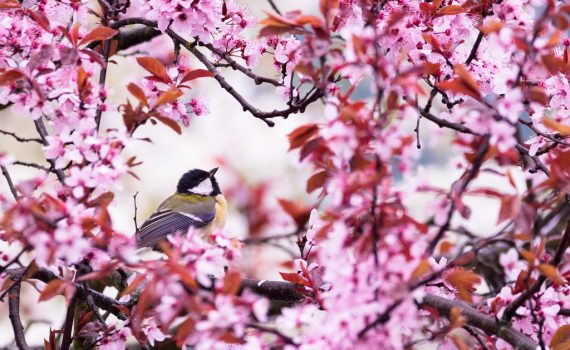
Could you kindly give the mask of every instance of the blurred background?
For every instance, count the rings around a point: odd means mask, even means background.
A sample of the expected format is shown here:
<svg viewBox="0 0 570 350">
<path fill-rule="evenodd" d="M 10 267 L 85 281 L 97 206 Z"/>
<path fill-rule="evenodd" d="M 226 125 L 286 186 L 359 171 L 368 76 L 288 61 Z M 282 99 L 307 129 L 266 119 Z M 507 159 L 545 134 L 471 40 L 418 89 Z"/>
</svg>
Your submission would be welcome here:
<svg viewBox="0 0 570 350">
<path fill-rule="evenodd" d="M 277 119 L 275 128 L 269 128 L 261 121 L 242 111 L 240 105 L 212 79 L 199 79 L 189 95 L 205 98 L 209 111 L 208 115 L 193 118 L 189 127 L 179 136 L 163 125 L 145 125 L 137 131 L 136 136 L 141 138 L 150 137 L 153 142 L 132 142 L 125 152 L 125 159 L 135 154 L 143 164 L 133 169 L 140 180 L 127 175 L 122 180 L 111 210 L 116 230 L 129 235 L 134 233 L 134 207 L 133 196 L 137 193 L 137 220 L 140 225 L 164 199 L 174 192 L 177 181 L 182 174 L 192 168 L 210 169 L 219 165 L 217 176 L 223 191 L 229 194 L 229 218 L 226 226 L 227 232 L 238 237 L 247 237 L 251 228 L 252 213 L 247 213 L 247 205 L 258 200 L 251 195 L 266 193 L 264 206 L 269 209 L 267 215 L 274 215 L 283 223 L 276 226 L 257 228 L 262 235 L 280 235 L 292 233 L 293 226 L 276 202 L 280 197 L 313 205 L 317 202 L 316 192 L 310 196 L 305 192 L 306 181 L 313 171 L 307 164 L 298 163 L 298 152 L 288 153 L 289 144 L 286 135 L 300 125 L 313 121 L 322 123 L 323 106 L 319 103 L 313 104 L 303 115 L 291 115 L 288 120 Z M 448 188 L 462 173 L 455 165 L 455 158 L 450 158 L 450 137 L 423 121 L 421 132 L 422 140 L 421 177 L 434 186 Z M 42 344 L 49 331 L 49 327 L 58 328 L 62 324 L 65 310 L 63 298 L 56 298 L 44 303 L 26 302 L 37 299 L 37 292 L 23 284 L 22 309 L 25 324 L 31 325 L 27 338 L 31 345 Z M 242 259 L 243 270 L 250 277 L 265 279 L 279 279 L 278 272 L 289 269 L 292 257 L 289 251 L 298 253 L 293 237 L 281 242 L 284 247 L 254 246 L 245 250 Z M 131 82 L 140 82 L 145 74 L 132 57 L 114 56 L 115 64 L 110 66 L 107 78 L 109 102 L 115 106 L 124 103 L 129 96 L 125 86 Z M 264 111 L 284 107 L 285 103 L 271 86 L 257 86 L 241 74 L 225 68 L 224 74 L 233 86 L 249 101 Z M 467 201 L 473 208 L 473 214 L 469 222 L 455 218 L 454 223 L 463 224 L 475 233 L 485 234 L 496 226 L 497 201 L 475 196 Z M 35 144 L 17 143 L 7 136 L 0 135 L 0 152 L 9 153 L 19 160 L 44 164 L 42 149 Z M 37 137 L 32 121 L 28 117 L 16 115 L 8 108 L 0 112 L 0 128 L 23 137 Z M 429 206 L 434 197 L 417 193 L 407 199 L 412 215 L 421 221 L 429 218 Z M 305 13 L 318 13 L 318 1 L 293 1 L 275 0 L 281 11 L 301 10 Z M 5 303 L 0 305 L 0 334 L 9 335 L 0 337 L 0 347 L 11 342 L 11 331 Z M 152 43 L 152 56 L 157 52 L 166 55 L 158 58 L 167 61 L 172 50 L 169 40 L 157 37 Z M 121 116 L 114 107 L 103 114 L 102 130 L 122 124 Z M 37 175 L 37 170 L 18 166 L 9 166 L 13 179 L 17 182 Z M 265 17 L 263 11 L 272 11 L 267 1 L 246 1 L 257 18 Z M 257 72 L 267 75 L 274 75 L 271 56 L 263 57 Z M 485 175 L 475 183 L 502 186 L 494 175 Z M 399 185 L 405 191 L 410 190 L 416 179 L 399 179 Z M 0 193 L 11 197 L 3 176 L 0 180 Z M 358 90 L 358 97 L 367 97 L 369 91 L 365 88 Z M 0 251 L 5 252 L 10 248 L 0 241 Z M 191 68 L 203 68 L 190 58 Z M 409 129 L 412 134 L 416 121 L 410 121 Z M 144 53 L 146 48 L 143 44 L 137 50 Z"/>
</svg>

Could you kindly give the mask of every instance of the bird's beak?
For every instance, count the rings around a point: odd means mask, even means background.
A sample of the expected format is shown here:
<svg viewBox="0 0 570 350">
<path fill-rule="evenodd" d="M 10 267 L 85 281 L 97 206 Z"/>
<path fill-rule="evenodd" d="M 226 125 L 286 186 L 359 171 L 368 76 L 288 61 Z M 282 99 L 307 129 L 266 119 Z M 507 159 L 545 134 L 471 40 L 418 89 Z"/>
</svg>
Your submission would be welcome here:
<svg viewBox="0 0 570 350">
<path fill-rule="evenodd" d="M 216 173 L 218 171 L 218 167 L 216 167 L 209 171 L 210 177 L 213 177 Z"/>
</svg>

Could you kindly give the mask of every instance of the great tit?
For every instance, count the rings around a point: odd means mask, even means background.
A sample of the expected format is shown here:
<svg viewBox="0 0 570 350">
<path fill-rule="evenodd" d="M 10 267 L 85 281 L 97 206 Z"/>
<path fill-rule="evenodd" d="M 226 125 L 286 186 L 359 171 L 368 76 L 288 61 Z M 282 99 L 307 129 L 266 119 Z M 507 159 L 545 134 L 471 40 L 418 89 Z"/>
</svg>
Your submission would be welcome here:
<svg viewBox="0 0 570 350">
<path fill-rule="evenodd" d="M 198 169 L 191 170 L 182 175 L 177 185 L 176 193 L 167 198 L 158 208 L 143 224 L 136 233 L 136 242 L 137 248 L 149 247 L 157 248 L 158 243 L 169 235 L 179 232 L 186 233 L 190 227 L 200 228 L 205 238 L 209 238 L 212 228 L 221 228 L 225 223 L 227 208 L 227 203 L 214 176 L 219 168 L 215 168 L 209 171 Z"/>
</svg>

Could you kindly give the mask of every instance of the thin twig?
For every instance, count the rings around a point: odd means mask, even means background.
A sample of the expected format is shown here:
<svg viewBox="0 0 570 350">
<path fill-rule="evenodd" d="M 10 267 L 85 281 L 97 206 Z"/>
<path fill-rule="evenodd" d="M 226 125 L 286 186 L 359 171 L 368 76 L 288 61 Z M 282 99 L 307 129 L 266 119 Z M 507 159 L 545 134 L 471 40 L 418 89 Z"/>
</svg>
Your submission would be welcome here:
<svg viewBox="0 0 570 350">
<path fill-rule="evenodd" d="M 283 340 L 286 344 L 295 345 L 297 345 L 292 338 L 282 333 L 278 330 L 274 328 L 269 327 L 265 325 L 257 323 L 247 323 L 246 326 L 252 328 L 259 330 L 263 332 L 273 334 L 277 336 Z"/>
<path fill-rule="evenodd" d="M 137 210 L 138 212 L 137 203 L 137 196 L 139 192 L 138 191 L 134 194 L 133 198 L 134 206 L 134 214 L 133 219 L 135 227 L 135 232 L 137 232 L 139 228 L 137 221 Z"/>
<path fill-rule="evenodd" d="M 258 85 L 265 83 L 273 85 L 278 87 L 284 85 L 277 80 L 257 75 L 258 74 L 253 73 L 251 69 L 245 67 L 236 62 L 228 53 L 224 51 L 214 47 L 212 44 L 199 42 L 198 45 L 205 47 L 211 51 L 225 60 L 230 68 L 241 72 L 250 78 L 254 80 L 255 84 Z M 214 64 L 215 66 L 218 64 Z"/>
<path fill-rule="evenodd" d="M 40 136 L 41 139 L 44 146 L 49 146 L 49 142 L 47 140 L 48 133 L 42 118 L 40 118 L 34 121 L 34 123 L 37 131 Z M 61 184 L 65 184 L 65 176 L 62 169 L 57 169 L 55 165 L 55 159 L 47 159 L 48 163 L 50 164 L 56 175 Z"/>
<path fill-rule="evenodd" d="M 17 190 L 6 167 L 4 165 L 0 165 L 0 169 L 2 173 L 6 180 L 12 194 L 15 200 L 18 200 L 19 197 L 18 196 Z"/>
<path fill-rule="evenodd" d="M 485 34 L 481 31 L 479 31 L 478 35 L 475 42 L 465 63 L 468 67 L 471 63 L 477 56 L 477 52 L 480 45 Z"/>
<path fill-rule="evenodd" d="M 281 11 L 280 11 L 276 5 L 273 0 L 267 0 L 271 7 L 277 14 L 282 15 Z"/>
<path fill-rule="evenodd" d="M 103 55 L 104 65 L 101 69 L 99 77 L 99 87 L 101 91 L 104 89 L 107 72 L 108 67 L 111 43 L 111 39 L 104 41 Z M 96 126 L 96 130 L 98 133 L 100 126 L 103 109 L 100 104 L 97 109 L 95 118 Z M 100 101 L 101 104 L 105 102 L 104 101 Z"/>
<path fill-rule="evenodd" d="M 416 123 L 416 127 L 415 127 L 414 131 L 416 135 L 416 145 L 417 149 L 421 149 L 420 136 L 420 123 L 421 115 L 418 115 Z"/>
<path fill-rule="evenodd" d="M 427 251 L 431 256 L 431 254 L 449 227 L 452 218 L 456 208 L 455 203 L 464 192 L 467 188 L 470 182 L 476 177 L 483 162 L 486 153 L 489 148 L 490 135 L 485 135 L 483 138 L 475 156 L 473 162 L 471 169 L 464 175 L 466 179 L 460 179 L 461 185 L 457 193 L 452 195 L 451 202 L 447 217 L 445 223 L 440 228 L 428 247 Z"/>
<path fill-rule="evenodd" d="M 46 167 L 36 163 L 19 161 L 16 161 L 11 164 L 16 165 L 17 165 L 34 168 L 45 171 L 50 173 L 55 171 L 54 170 L 50 168 Z"/>
<path fill-rule="evenodd" d="M 37 138 L 24 138 L 20 137 L 16 134 L 13 132 L 11 132 L 3 130 L 0 129 L 0 134 L 8 135 L 9 136 L 13 137 L 16 141 L 21 142 L 29 142 L 42 143 L 41 139 Z"/>
<path fill-rule="evenodd" d="M 25 246 L 13 259 L 0 268 L 0 274 L 2 273 L 9 267 L 13 264 L 17 262 L 19 262 L 19 258 L 27 251 L 27 248 Z"/>
<path fill-rule="evenodd" d="M 268 119 L 277 117 L 286 118 L 290 115 L 304 112 L 307 106 L 321 98 L 324 92 L 320 89 L 316 89 L 312 94 L 308 95 L 298 104 L 283 110 L 274 110 L 269 112 L 261 111 L 252 105 L 239 93 L 226 80 L 218 71 L 214 64 L 201 52 L 197 49 L 195 44 L 188 41 L 169 28 L 164 32 L 174 40 L 178 41 L 200 61 L 201 61 L 212 74 L 222 88 L 228 92 L 242 107 L 244 111 L 248 111 L 255 117 L 265 122 L 268 126 L 273 127 L 275 123 Z M 127 25 L 136 24 L 142 24 L 153 27 L 157 27 L 157 22 L 140 18 L 130 18 L 115 22 L 112 27 L 116 29 Z"/>
<path fill-rule="evenodd" d="M 247 244 L 263 244 L 272 241 L 296 236 L 299 234 L 296 232 L 291 232 L 293 233 L 288 233 L 284 234 L 267 236 L 263 237 L 249 237 L 241 240 L 242 243 Z"/>
</svg>

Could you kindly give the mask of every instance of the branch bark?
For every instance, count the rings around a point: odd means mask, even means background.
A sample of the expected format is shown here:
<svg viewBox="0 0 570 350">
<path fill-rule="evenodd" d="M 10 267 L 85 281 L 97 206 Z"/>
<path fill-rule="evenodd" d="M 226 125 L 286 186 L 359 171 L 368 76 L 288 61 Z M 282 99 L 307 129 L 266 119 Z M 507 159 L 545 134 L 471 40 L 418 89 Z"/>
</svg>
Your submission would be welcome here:
<svg viewBox="0 0 570 350">
<path fill-rule="evenodd" d="M 456 307 L 460 310 L 462 315 L 466 318 L 468 324 L 484 331 L 488 334 L 493 334 L 506 341 L 517 349 L 522 350 L 535 350 L 538 345 L 531 339 L 525 335 L 513 329 L 508 324 L 497 320 L 493 317 L 483 314 L 471 306 L 464 302 L 451 300 L 431 294 L 427 294 L 424 299 L 422 305 L 432 307 L 436 309 L 446 317 L 449 317 L 452 308 Z"/>
<path fill-rule="evenodd" d="M 470 183 L 476 176 L 479 172 L 481 166 L 484 161 L 484 157 L 488 150 L 489 149 L 490 135 L 488 134 L 482 137 L 483 139 L 476 154 L 471 169 L 458 181 L 462 181 L 460 189 L 455 196 L 451 194 L 451 202 L 446 221 L 440 228 L 434 238 L 430 243 L 427 252 L 431 254 L 448 229 L 452 218 L 456 208 L 455 203 L 455 197 L 461 197 Z"/>
<path fill-rule="evenodd" d="M 9 314 L 9 318 L 11 322 L 12 326 L 14 332 L 15 342 L 19 350 L 28 350 L 29 348 L 26 342 L 25 337 L 24 328 L 21 321 L 20 314 L 20 295 L 21 283 L 16 283 L 11 289 L 8 295 Z"/>
<path fill-rule="evenodd" d="M 457 307 L 466 318 L 468 325 L 503 339 L 518 349 L 526 350 L 535 349 L 537 345 L 528 337 L 512 328 L 508 323 L 496 319 L 479 311 L 462 301 L 451 300 L 427 293 L 422 303 L 423 306 L 429 306 L 438 310 L 443 316 L 448 317 L 452 308 Z M 279 300 L 295 302 L 304 299 L 301 287 L 293 283 L 282 281 L 262 281 L 245 278 L 242 282 L 242 290 L 248 289 L 257 294 L 273 300 Z M 124 320 L 126 316 L 118 309 L 133 306 L 118 301 L 91 289 L 87 290 L 80 284 L 76 284 L 78 298 L 84 299 L 91 295 L 96 306 L 111 313 Z M 59 278 L 52 272 L 41 267 L 31 278 L 40 280 L 46 283 Z M 23 268 L 16 271 L 12 269 L 11 273 L 23 273 Z M 396 308 L 399 304 L 398 302 L 392 309 Z"/>
<path fill-rule="evenodd" d="M 17 190 L 7 169 L 4 165 L 0 165 L 0 169 L 7 182 L 9 188 L 15 200 L 18 200 L 18 195 Z"/>
</svg>

